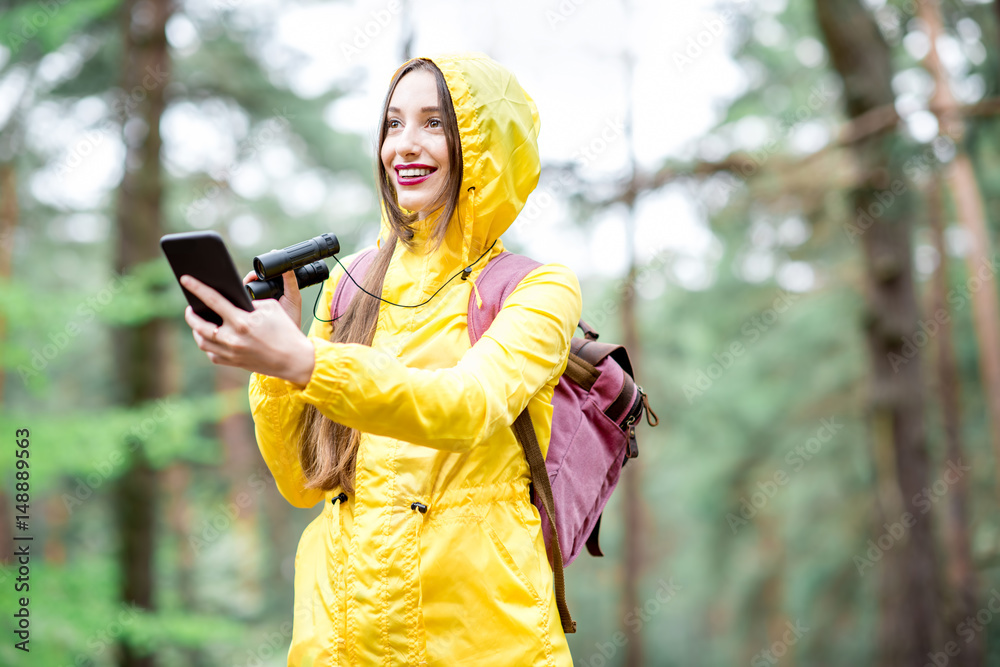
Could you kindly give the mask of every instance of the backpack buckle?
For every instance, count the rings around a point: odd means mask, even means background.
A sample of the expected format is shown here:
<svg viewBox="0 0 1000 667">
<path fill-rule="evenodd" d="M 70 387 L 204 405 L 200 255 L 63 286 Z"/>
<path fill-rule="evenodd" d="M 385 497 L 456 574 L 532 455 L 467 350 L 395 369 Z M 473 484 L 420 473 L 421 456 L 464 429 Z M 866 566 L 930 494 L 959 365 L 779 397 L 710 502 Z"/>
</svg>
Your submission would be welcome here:
<svg viewBox="0 0 1000 667">
<path fill-rule="evenodd" d="M 584 335 L 585 339 L 592 341 L 596 341 L 599 337 L 599 333 L 591 327 L 585 322 L 581 319 L 578 323 L 579 328 L 584 331 Z"/>
</svg>

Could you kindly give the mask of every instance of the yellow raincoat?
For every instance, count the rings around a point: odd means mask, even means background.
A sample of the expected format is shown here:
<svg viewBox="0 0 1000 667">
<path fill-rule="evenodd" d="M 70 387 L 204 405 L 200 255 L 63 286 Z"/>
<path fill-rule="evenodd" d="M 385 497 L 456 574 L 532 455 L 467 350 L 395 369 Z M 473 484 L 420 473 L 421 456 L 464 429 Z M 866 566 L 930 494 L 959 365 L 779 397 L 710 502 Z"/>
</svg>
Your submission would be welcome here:
<svg viewBox="0 0 1000 667">
<path fill-rule="evenodd" d="M 310 507 L 323 500 L 323 511 L 304 531 L 296 553 L 294 625 L 288 664 L 297 667 L 337 665 L 560 666 L 573 664 L 557 609 L 537 511 L 529 501 L 529 474 L 524 455 L 509 426 L 527 405 L 544 453 L 550 440 L 553 389 L 567 363 L 569 344 L 583 307 L 577 278 L 566 266 L 550 264 L 534 270 L 511 295 L 486 334 L 473 348 L 467 335 L 467 310 L 475 279 L 488 261 L 504 250 L 498 237 L 511 225 L 539 180 L 537 109 L 513 75 L 483 55 L 432 58 L 443 72 L 454 103 L 460 131 L 464 169 L 459 208 L 439 249 L 410 251 L 398 242 L 386 275 L 382 297 L 398 304 L 420 304 L 497 240 L 493 249 L 476 264 L 469 280 L 454 279 L 424 307 L 402 308 L 381 303 L 373 346 L 330 343 L 330 324 L 315 322 L 309 333 L 315 346 L 315 370 L 304 389 L 281 379 L 254 374 L 249 385 L 258 446 L 284 497 L 296 507 Z M 340 490 L 306 490 L 297 451 L 299 417 L 306 403 L 316 405 L 325 416 L 362 432 L 356 470 L 356 495 L 336 503 Z M 328 313 L 333 291 L 343 272 L 337 267 L 325 285 L 320 313 Z M 430 231 L 418 223 L 417 240 L 426 241 Z M 379 243 L 390 237 L 383 219 Z"/>
</svg>

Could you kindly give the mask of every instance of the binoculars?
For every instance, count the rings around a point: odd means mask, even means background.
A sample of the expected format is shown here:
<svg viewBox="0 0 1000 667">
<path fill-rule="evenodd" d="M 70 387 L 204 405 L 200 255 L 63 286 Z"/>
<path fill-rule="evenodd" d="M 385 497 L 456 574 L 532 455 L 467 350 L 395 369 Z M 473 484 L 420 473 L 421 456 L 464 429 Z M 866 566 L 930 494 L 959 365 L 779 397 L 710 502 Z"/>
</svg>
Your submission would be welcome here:
<svg viewBox="0 0 1000 667">
<path fill-rule="evenodd" d="M 279 298 L 284 293 L 283 273 L 293 269 L 300 290 L 321 282 L 329 278 L 329 270 L 323 259 L 336 254 L 340 251 L 338 239 L 334 234 L 323 234 L 308 240 L 298 243 L 280 250 L 275 250 L 253 258 L 253 266 L 258 279 L 247 284 L 246 289 L 252 299 Z"/>
</svg>

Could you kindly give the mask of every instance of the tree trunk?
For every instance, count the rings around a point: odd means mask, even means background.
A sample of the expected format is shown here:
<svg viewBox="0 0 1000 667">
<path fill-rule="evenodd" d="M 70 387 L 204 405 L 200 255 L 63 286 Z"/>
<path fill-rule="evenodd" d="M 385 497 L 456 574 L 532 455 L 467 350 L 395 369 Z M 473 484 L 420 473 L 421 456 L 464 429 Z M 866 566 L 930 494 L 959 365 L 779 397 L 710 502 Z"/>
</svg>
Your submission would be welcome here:
<svg viewBox="0 0 1000 667">
<path fill-rule="evenodd" d="M 923 63 L 936 84 L 930 105 L 938 119 L 941 135 L 950 137 L 955 143 L 955 157 L 946 168 L 947 179 L 951 190 L 959 223 L 970 233 L 973 242 L 966 257 L 969 275 L 981 278 L 981 287 L 970 291 L 974 326 L 980 354 L 980 370 L 987 401 L 987 410 L 995 459 L 994 470 L 998 481 L 997 488 L 1000 493 L 1000 317 L 995 274 L 990 261 L 990 244 L 983 201 L 972 164 L 963 142 L 965 128 L 959 105 L 951 92 L 949 76 L 937 54 L 936 40 L 943 32 L 942 21 L 937 0 L 924 0 L 918 4 L 920 16 L 927 28 L 930 46 Z"/>
<path fill-rule="evenodd" d="M 402 0 L 400 14 L 402 27 L 400 31 L 401 39 L 400 51 L 401 55 L 401 62 L 409 61 L 413 56 L 413 46 L 415 39 L 415 27 L 412 14 L 412 3 L 408 0 Z"/>
<path fill-rule="evenodd" d="M 637 196 L 636 183 L 638 172 L 633 143 L 633 111 L 632 86 L 635 64 L 633 55 L 627 49 L 623 57 L 626 83 L 626 108 L 624 134 L 631 172 L 631 183 L 623 199 L 626 206 L 625 241 L 627 256 L 627 270 L 622 298 L 622 319 L 623 343 L 629 353 L 633 369 L 642 369 L 642 365 L 636 316 L 636 293 L 635 204 Z M 625 618 L 636 609 L 641 609 L 643 604 L 639 597 L 639 582 L 643 569 L 643 540 L 641 488 L 641 468 L 634 463 L 625 466 L 622 472 L 624 527 L 624 574 L 623 578 Z M 625 646 L 624 667 L 638 667 L 645 664 L 642 637 L 636 634 Z M 634 630 L 626 627 L 624 631 L 627 638 Z M 625 14 L 630 15 L 630 7 L 626 3 Z"/>
<path fill-rule="evenodd" d="M 269 471 L 263 464 L 259 464 L 257 470 L 260 478 L 266 486 L 261 498 L 265 519 L 264 534 L 267 541 L 262 575 L 264 580 L 264 604 L 269 609 L 291 609 L 293 605 L 292 586 L 285 582 L 287 576 L 289 583 L 294 575 L 293 565 L 296 548 L 301 532 L 297 527 L 293 519 L 293 508 L 275 489 L 275 482 Z"/>
<path fill-rule="evenodd" d="M 952 340 L 951 319 L 948 309 L 948 259 L 944 238 L 944 213 L 941 184 L 936 172 L 927 187 L 928 216 L 932 239 L 939 256 L 939 263 L 934 275 L 932 292 L 933 298 L 928 318 L 937 323 L 936 367 L 943 428 L 946 442 L 946 462 L 962 462 L 964 455 L 961 434 L 960 399 L 960 378 Z M 954 592 L 955 598 L 949 606 L 951 613 L 947 628 L 952 630 L 968 617 L 974 616 L 977 610 L 977 580 L 972 560 L 968 524 L 968 485 L 966 476 L 960 476 L 949 491 L 947 500 L 946 525 L 946 544 L 948 556 L 947 578 L 949 590 Z M 982 664 L 982 634 L 975 633 L 972 640 L 965 644 L 966 638 L 949 637 L 963 648 L 954 661 L 955 667 L 976 667 Z"/>
<path fill-rule="evenodd" d="M 759 536 L 758 547 L 761 561 L 769 564 L 769 570 L 761 584 L 756 606 L 761 615 L 752 622 L 759 624 L 767 641 L 766 646 L 755 646 L 755 656 L 762 651 L 767 651 L 774 642 L 779 642 L 791 623 L 784 609 L 785 592 L 783 575 L 787 567 L 784 544 L 774 518 L 764 515 L 758 515 L 755 519 Z M 798 643 L 786 645 L 787 651 L 779 658 L 781 667 L 794 667 Z M 755 660 L 751 657 L 751 665 L 762 663 L 766 658 L 762 656 Z"/>
<path fill-rule="evenodd" d="M 995 15 L 994 22 L 994 39 L 996 40 L 996 44 L 1000 46 L 1000 2 L 995 0 L 992 4 L 994 8 Z M 985 38 L 983 42 L 986 42 Z M 987 48 L 989 52 L 989 47 L 987 47 Z"/>
<path fill-rule="evenodd" d="M 0 278 L 7 280 L 12 276 L 12 260 L 14 237 L 19 215 L 17 196 L 16 173 L 13 164 L 4 163 L 0 165 Z M 6 492 L 0 488 L 0 516 L 5 517 L 0 522 L 0 565 L 12 562 L 14 554 L 13 528 L 12 522 L 7 518 L 13 516 Z M 6 319 L 0 314 L 0 346 L 4 343 L 6 336 Z M 0 367 L 0 406 L 3 402 L 5 371 Z"/>
<path fill-rule="evenodd" d="M 193 533 L 190 518 L 191 511 L 186 498 L 190 481 L 190 468 L 188 464 L 179 460 L 165 470 L 161 476 L 166 499 L 166 521 L 175 545 L 177 595 L 184 610 L 191 613 L 199 613 L 197 597 L 195 589 L 195 571 L 196 563 L 192 546 L 188 537 Z M 189 667 L 208 667 L 202 651 L 195 647 L 184 647 L 180 650 L 183 656 L 183 664 Z"/>
<path fill-rule="evenodd" d="M 262 553 L 261 534 L 258 523 L 260 513 L 261 489 L 256 481 L 258 456 L 250 414 L 243 407 L 250 374 L 243 369 L 218 366 L 215 375 L 216 394 L 223 397 L 226 403 L 223 416 L 217 424 L 217 432 L 225 453 L 224 471 L 228 481 L 228 506 L 235 509 L 235 514 L 225 530 L 244 553 Z M 237 580 L 245 595 L 255 591 L 259 599 L 263 597 L 262 565 L 259 569 L 253 559 L 242 559 L 237 562 Z"/>
<path fill-rule="evenodd" d="M 913 503 L 928 484 L 929 466 L 924 423 L 920 360 L 907 355 L 906 341 L 918 330 L 918 309 L 914 292 L 909 204 L 901 165 L 893 158 L 893 131 L 874 134 L 854 145 L 861 178 L 852 193 L 852 210 L 866 213 L 872 221 L 860 236 L 866 267 L 866 335 L 872 367 L 870 408 L 875 437 L 891 443 L 902 514 L 889 516 L 884 543 L 891 542 L 880 565 L 884 575 L 891 561 L 899 566 L 889 583 L 882 609 L 878 664 L 888 667 L 921 665 L 940 644 L 941 624 L 939 617 L 937 570 L 931 516 Z M 857 0 L 815 0 L 816 14 L 835 68 L 843 80 L 846 111 L 852 120 L 871 110 L 893 104 L 892 71 L 889 51 L 872 17 Z M 890 204 L 883 204 L 889 191 L 894 197 Z"/>
<path fill-rule="evenodd" d="M 643 566 L 643 531 L 641 518 L 642 504 L 640 493 L 641 483 L 640 467 L 634 463 L 625 466 L 622 472 L 621 483 L 623 488 L 624 534 L 624 607 L 627 615 L 637 608 L 641 609 L 643 605 L 639 597 L 639 580 Z M 625 290 L 622 299 L 622 319 L 624 344 L 629 353 L 633 368 L 642 369 L 638 346 L 638 335 L 635 317 L 635 269 L 634 251 L 631 252 Z M 634 629 L 626 627 L 625 634 L 631 638 L 625 646 L 625 658 L 624 663 L 626 667 L 644 666 L 642 636 L 630 636 Z M 634 239 L 632 208 L 630 204 L 626 241 L 630 247 Z"/>
<path fill-rule="evenodd" d="M 13 164 L 4 163 L 0 165 L 0 279 L 9 280 L 12 274 L 12 261 L 14 237 L 19 215 L 17 195 L 16 172 Z M 0 314 L 0 343 L 6 339 L 6 319 Z M 0 367 L 0 404 L 4 393 L 4 384 L 5 374 Z"/>
<path fill-rule="evenodd" d="M 160 121 L 165 105 L 164 91 L 168 82 L 170 65 L 164 28 L 173 9 L 172 0 L 126 0 L 122 7 L 122 84 L 125 120 L 133 131 L 123 133 L 127 151 L 125 172 L 119 191 L 116 219 L 117 225 L 116 270 L 123 275 L 143 263 L 160 257 L 158 241 L 162 233 L 161 210 L 162 184 L 160 158 L 161 143 Z M 144 455 L 144 443 L 133 434 L 125 445 L 129 455 L 128 468 L 115 485 L 115 504 L 120 540 L 121 595 L 123 603 L 146 609 L 154 609 L 154 553 L 158 476 Z M 155 319 L 136 326 L 117 329 L 114 333 L 115 357 L 121 403 L 132 407 L 166 395 L 169 381 L 168 331 L 164 320 Z M 122 637 L 119 664 L 123 667 L 152 667 L 155 661 L 151 655 L 142 655 Z M 156 431 L 143 437 L 157 438 Z"/>
</svg>

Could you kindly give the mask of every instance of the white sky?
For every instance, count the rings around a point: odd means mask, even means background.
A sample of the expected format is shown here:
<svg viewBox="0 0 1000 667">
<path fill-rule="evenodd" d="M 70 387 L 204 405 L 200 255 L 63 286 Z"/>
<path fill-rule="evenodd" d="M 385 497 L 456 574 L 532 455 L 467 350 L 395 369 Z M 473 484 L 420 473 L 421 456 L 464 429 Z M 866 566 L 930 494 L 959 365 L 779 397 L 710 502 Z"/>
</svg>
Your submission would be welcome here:
<svg viewBox="0 0 1000 667">
<path fill-rule="evenodd" d="M 282 2 L 278 0 L 187 0 L 168 26 L 168 38 L 179 58 L 213 37 L 201 27 L 222 22 L 257 28 L 264 38 L 248 47 L 259 52 L 275 81 L 306 97 L 318 96 L 337 83 L 357 91 L 331 105 L 324 117 L 331 126 L 372 138 L 386 84 L 401 61 L 401 44 L 408 21 L 413 24 L 415 55 L 457 51 L 483 51 L 511 69 L 538 105 L 542 127 L 539 140 L 543 162 L 579 161 L 595 181 L 621 173 L 627 163 L 627 144 L 621 128 L 627 109 L 624 54 L 630 48 L 636 63 L 633 89 L 635 154 L 642 168 L 654 168 L 668 157 L 692 157 L 694 141 L 717 123 L 725 104 L 746 87 L 746 77 L 730 58 L 735 11 L 746 0 L 632 1 L 629 17 L 619 2 L 588 0 L 510 0 L 500 3 L 416 0 L 405 13 L 401 0 L 358 0 L 354 2 Z M 76 103 L 70 114 L 54 106 L 37 108 L 29 120 L 29 140 L 49 153 L 51 164 L 30 183 L 33 195 L 70 213 L 50 230 L 84 242 L 106 233 L 108 224 L 72 213 L 93 211 L 106 201 L 122 176 L 123 145 L 117 134 L 100 126 L 107 102 L 92 97 Z M 546 191 L 544 183 L 528 202 L 535 205 L 529 224 L 516 225 L 506 234 L 539 260 L 566 263 L 583 278 L 591 275 L 622 276 L 626 263 L 623 211 L 608 210 L 588 236 L 574 228 L 557 188 Z M 700 201 L 678 186 L 641 200 L 637 208 L 637 256 L 641 262 L 667 249 L 689 257 L 675 267 L 675 278 L 684 288 L 699 289 L 709 285 L 719 251 Z M 248 138 L 246 114 L 229 104 L 211 101 L 173 104 L 163 121 L 164 161 L 172 174 L 228 169 Z M 333 200 L 346 209 L 367 206 L 363 187 L 301 171 L 278 135 L 232 176 L 238 194 L 253 198 L 270 187 L 287 195 L 281 202 L 289 215 L 303 214 Z M 93 46 L 77 42 L 46 58 L 37 86 L 72 75 L 80 55 Z M 212 203 L 188 220 L 196 226 L 236 225 L 247 243 L 255 244 L 263 225 L 247 217 L 232 221 Z M 781 12 L 786 0 L 759 0 L 753 7 L 764 14 Z M 16 71 L 0 82 L 0 89 L 16 85 Z M 652 280 L 645 290 L 662 291 L 662 285 Z M 8 114 L 0 101 L 0 123 Z M 679 66 L 680 54 L 690 59 Z"/>
<path fill-rule="evenodd" d="M 426 0 L 413 3 L 414 55 L 481 50 L 511 69 L 538 105 L 542 126 L 539 141 L 543 162 L 583 161 L 595 180 L 620 173 L 627 165 L 627 143 L 621 128 L 627 112 L 624 51 L 631 48 L 636 64 L 633 88 L 635 153 L 642 167 L 654 168 L 717 123 L 721 103 L 742 91 L 742 75 L 727 55 L 731 26 L 717 21 L 723 10 L 717 3 L 701 0 L 688 3 L 635 2 L 628 18 L 621 3 L 589 0 L 536 2 L 520 0 L 498 3 L 462 3 Z M 390 11 L 402 5 L 381 0 L 361 0 L 351 5 L 325 3 L 282 14 L 276 36 L 308 58 L 290 82 L 303 95 L 318 94 L 334 83 L 360 75 L 365 86 L 330 109 L 329 122 L 372 136 L 387 83 L 400 62 L 405 18 Z M 580 274 L 622 275 L 626 259 L 621 212 L 610 212 L 598 226 L 592 240 L 577 239 L 565 207 L 556 202 L 539 208 L 531 224 L 513 228 L 508 233 L 534 256 L 568 264 Z M 642 260 L 669 246 L 702 257 L 707 226 L 696 204 L 676 194 L 658 197 L 658 206 L 639 206 L 637 251 Z M 714 18 L 717 32 L 690 65 L 679 69 L 673 57 Z"/>
</svg>

